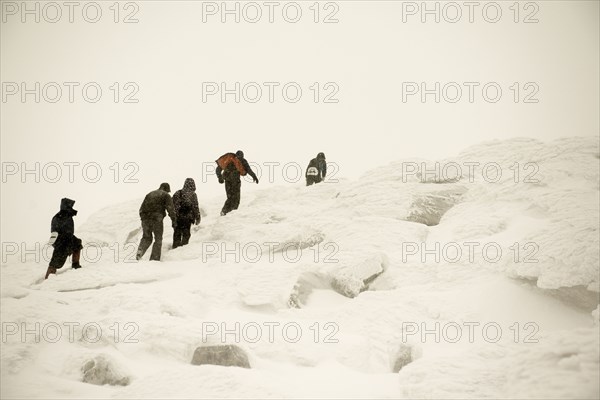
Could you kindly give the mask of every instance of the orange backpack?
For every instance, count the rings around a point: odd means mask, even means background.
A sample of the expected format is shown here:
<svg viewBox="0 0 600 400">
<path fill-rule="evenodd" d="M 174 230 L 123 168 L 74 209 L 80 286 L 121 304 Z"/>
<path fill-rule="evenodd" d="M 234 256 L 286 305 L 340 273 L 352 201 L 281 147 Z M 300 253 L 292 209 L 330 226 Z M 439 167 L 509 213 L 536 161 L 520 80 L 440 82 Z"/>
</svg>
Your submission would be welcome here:
<svg viewBox="0 0 600 400">
<path fill-rule="evenodd" d="M 247 173 L 241 162 L 234 153 L 226 153 L 217 160 L 216 161 L 219 166 L 222 170 L 226 169 L 228 165 L 233 164 L 240 174 L 241 176 L 245 176 Z"/>
</svg>

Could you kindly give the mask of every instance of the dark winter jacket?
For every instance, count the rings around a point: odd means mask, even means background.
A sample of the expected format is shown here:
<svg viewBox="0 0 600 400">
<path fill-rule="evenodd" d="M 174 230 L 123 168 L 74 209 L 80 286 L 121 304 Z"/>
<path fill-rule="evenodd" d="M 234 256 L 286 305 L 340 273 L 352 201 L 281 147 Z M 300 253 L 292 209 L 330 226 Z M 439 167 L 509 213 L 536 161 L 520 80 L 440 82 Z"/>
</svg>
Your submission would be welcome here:
<svg viewBox="0 0 600 400">
<path fill-rule="evenodd" d="M 230 181 L 240 182 L 240 175 L 250 174 L 254 181 L 258 183 L 258 179 L 246 159 L 242 156 L 232 153 L 226 153 L 217 160 L 216 174 L 220 181 L 224 179 Z M 239 159 L 239 163 L 234 162 Z M 221 162 L 221 160 L 226 160 L 225 162 Z"/>
<path fill-rule="evenodd" d="M 64 197 L 61 201 L 60 210 L 51 220 L 51 232 L 57 232 L 58 236 L 56 240 L 53 244 L 54 247 L 61 247 L 72 242 L 74 237 L 74 224 L 73 217 L 78 213 L 73 208 L 75 201 Z"/>
<path fill-rule="evenodd" d="M 199 223 L 201 219 L 197 195 L 195 192 L 196 188 L 194 180 L 191 178 L 187 178 L 182 189 L 178 190 L 173 196 L 174 209 L 178 220 L 192 221 L 198 223 Z"/>
<path fill-rule="evenodd" d="M 309 177 L 309 169 L 312 167 L 316 168 L 318 172 L 318 175 L 313 177 L 315 178 L 319 181 L 326 177 L 327 167 L 326 161 L 324 156 L 325 155 L 321 156 L 321 152 L 317 157 L 318 158 L 314 158 L 310 161 L 306 170 L 305 177 Z"/>
<path fill-rule="evenodd" d="M 168 192 L 170 192 L 170 186 L 166 183 L 161 184 L 159 189 L 153 191 L 147 194 L 140 208 L 139 213 L 141 219 L 162 219 L 166 216 L 165 209 L 172 221 L 175 221 L 175 214 L 172 199 Z"/>
</svg>

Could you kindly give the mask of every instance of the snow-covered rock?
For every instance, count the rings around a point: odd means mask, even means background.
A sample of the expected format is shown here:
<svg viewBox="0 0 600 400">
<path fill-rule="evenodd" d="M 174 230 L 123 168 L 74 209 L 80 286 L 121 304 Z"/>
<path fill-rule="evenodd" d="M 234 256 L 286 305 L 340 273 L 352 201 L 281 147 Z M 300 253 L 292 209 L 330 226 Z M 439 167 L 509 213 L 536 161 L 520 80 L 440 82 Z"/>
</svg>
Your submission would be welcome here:
<svg viewBox="0 0 600 400">
<path fill-rule="evenodd" d="M 233 345 L 219 345 L 215 346 L 200 346 L 195 351 L 191 363 L 194 365 L 204 365 L 208 364 L 213 365 L 228 366 L 232 366 L 246 368 L 250 368 L 250 364 L 248 360 L 248 357 L 245 352 L 239 346 Z"/>
<path fill-rule="evenodd" d="M 331 278 L 331 287 L 339 293 L 347 297 L 354 298 L 369 287 L 370 283 L 385 271 L 387 261 L 384 255 L 378 254 L 366 256 L 357 255 L 349 262 L 342 262 L 334 268 L 331 268 L 329 274 Z"/>
<path fill-rule="evenodd" d="M 399 346 L 399 347 L 396 353 L 393 358 L 392 372 L 396 373 L 400 371 L 404 367 L 413 361 L 412 348 L 409 346 L 403 344 Z"/>
<path fill-rule="evenodd" d="M 105 354 L 101 354 L 89 360 L 88 360 L 82 365 L 81 370 L 83 375 L 82 380 L 83 382 L 97 385 L 116 385 L 125 386 L 130 383 L 130 378 L 124 369 L 117 365 L 115 361 Z"/>
<path fill-rule="evenodd" d="M 457 203 L 459 202 L 462 195 L 467 189 L 463 186 L 454 185 L 454 188 L 445 188 L 440 190 L 434 191 L 429 190 L 425 193 L 416 194 L 412 204 L 411 204 L 407 218 L 408 221 L 420 223 L 430 226 L 438 225 L 444 214 Z"/>
</svg>

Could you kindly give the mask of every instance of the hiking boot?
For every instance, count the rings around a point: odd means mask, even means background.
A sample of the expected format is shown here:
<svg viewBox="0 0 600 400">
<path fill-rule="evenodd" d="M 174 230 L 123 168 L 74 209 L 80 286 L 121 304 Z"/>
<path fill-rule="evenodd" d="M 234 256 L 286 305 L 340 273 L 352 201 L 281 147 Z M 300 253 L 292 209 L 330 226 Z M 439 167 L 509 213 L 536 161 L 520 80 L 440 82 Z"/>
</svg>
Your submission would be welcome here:
<svg viewBox="0 0 600 400">
<path fill-rule="evenodd" d="M 48 267 L 46 274 L 44 279 L 48 279 L 49 275 L 52 274 L 56 274 L 57 270 L 57 269 L 52 267 Z"/>
<path fill-rule="evenodd" d="M 81 266 L 79 262 L 80 258 L 80 253 L 81 249 L 78 249 L 74 251 L 72 255 L 72 268 L 75 269 L 81 268 Z"/>
</svg>

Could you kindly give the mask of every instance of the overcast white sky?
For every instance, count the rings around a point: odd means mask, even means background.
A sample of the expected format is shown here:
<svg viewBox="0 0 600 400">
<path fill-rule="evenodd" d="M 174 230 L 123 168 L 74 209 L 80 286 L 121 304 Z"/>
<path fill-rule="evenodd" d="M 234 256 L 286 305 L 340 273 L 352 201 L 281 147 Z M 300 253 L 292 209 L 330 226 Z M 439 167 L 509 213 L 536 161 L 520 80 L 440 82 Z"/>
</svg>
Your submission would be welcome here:
<svg viewBox="0 0 600 400">
<path fill-rule="evenodd" d="M 99 3 L 102 15 L 96 24 L 83 19 L 84 1 L 73 12 L 74 23 L 69 22 L 69 9 L 58 2 L 63 15 L 56 24 L 44 20 L 55 18 L 56 10 L 39 1 L 40 23 L 31 15 L 22 23 L 21 2 L 2 1 L 1 50 L 1 152 L 3 175 L 1 199 L 2 241 L 45 241 L 49 235 L 49 224 L 63 196 L 77 200 L 77 226 L 101 207 L 140 197 L 167 180 L 175 191 L 188 176 L 196 179 L 199 199 L 225 193 L 212 174 L 203 184 L 203 163 L 211 163 L 224 152 L 243 149 L 249 161 L 261 164 L 272 162 L 305 164 L 320 151 L 339 166 L 338 177 L 355 178 L 371 168 L 405 157 L 437 158 L 451 156 L 470 145 L 489 140 L 523 136 L 549 140 L 563 136 L 599 135 L 599 3 L 595 1 L 552 1 L 520 2 L 517 24 L 513 1 L 496 3 L 503 13 L 495 24 L 484 19 L 495 19 L 496 8 L 479 1 L 470 24 L 468 8 L 459 2 L 463 16 L 456 24 L 444 20 L 454 18 L 457 10 L 438 3 L 443 15 L 437 24 L 430 14 L 422 24 L 420 9 L 409 15 L 422 2 L 352 1 L 320 2 L 319 23 L 314 23 L 314 2 L 298 2 L 303 14 L 297 24 L 285 21 L 282 2 L 273 10 L 274 23 L 269 23 L 269 7 L 257 2 L 263 14 L 258 23 L 234 22 L 234 16 L 202 15 L 217 3 L 194 1 L 140 1 L 120 4 L 119 23 L 114 23 L 113 1 Z M 418 94 L 403 102 L 403 82 L 426 82 L 430 89 L 437 82 L 479 82 L 471 104 L 466 85 L 458 103 L 434 102 L 431 94 L 423 104 Z M 235 102 L 230 94 L 224 104 L 217 95 L 202 101 L 203 82 L 225 82 L 230 89 L 237 83 L 259 82 L 264 94 L 257 103 Z M 59 82 L 63 96 L 54 104 L 42 97 L 37 104 L 33 95 L 9 94 L 22 81 L 31 89 L 35 83 Z M 55 162 L 62 166 L 62 178 L 56 183 L 30 175 L 5 175 L 13 166 L 34 168 L 37 161 L 41 169 Z M 81 89 L 87 82 L 96 82 L 103 91 L 98 103 L 86 103 Z M 283 99 L 281 87 L 291 81 L 302 87 L 300 101 L 291 104 Z M 481 87 L 491 81 L 503 90 L 500 101 L 491 104 L 482 97 Z M 243 192 L 285 183 L 281 166 L 269 182 L 264 176 L 259 186 L 245 182 Z M 97 183 L 85 182 L 82 165 L 97 162 L 103 175 Z M 328 81 L 338 86 L 337 103 L 323 103 L 323 97 L 332 91 Z M 136 104 L 122 102 L 131 89 L 126 82 L 137 84 Z M 64 82 L 78 82 L 72 104 Z M 527 82 L 537 85 L 536 103 L 522 103 L 534 87 Z M 115 104 L 110 87 L 118 81 L 121 99 Z M 271 104 L 265 82 L 278 82 Z M 73 184 L 68 181 L 69 162 L 77 162 Z M 315 104 L 311 86 L 318 81 L 321 99 Z M 518 104 L 514 102 L 511 87 L 517 81 L 520 87 Z M 127 172 L 133 172 L 139 183 L 124 183 Z M 322 23 L 323 18 L 332 13 L 339 23 Z M 138 22 L 129 24 L 121 22 L 131 12 Z M 295 8 L 288 5 L 286 17 L 295 18 Z M 47 178 L 53 179 L 56 169 L 46 167 Z M 89 6 L 85 17 L 94 18 L 96 10 Z M 120 175 L 115 180 L 114 162 L 119 162 Z M 256 9 L 246 8 L 248 18 L 255 17 Z M 54 89 L 48 86 L 47 99 L 55 96 Z M 523 23 L 527 16 L 540 22 Z M 88 169 L 88 179 L 94 178 L 94 169 Z M 123 168 L 133 162 L 139 169 Z"/>
</svg>

